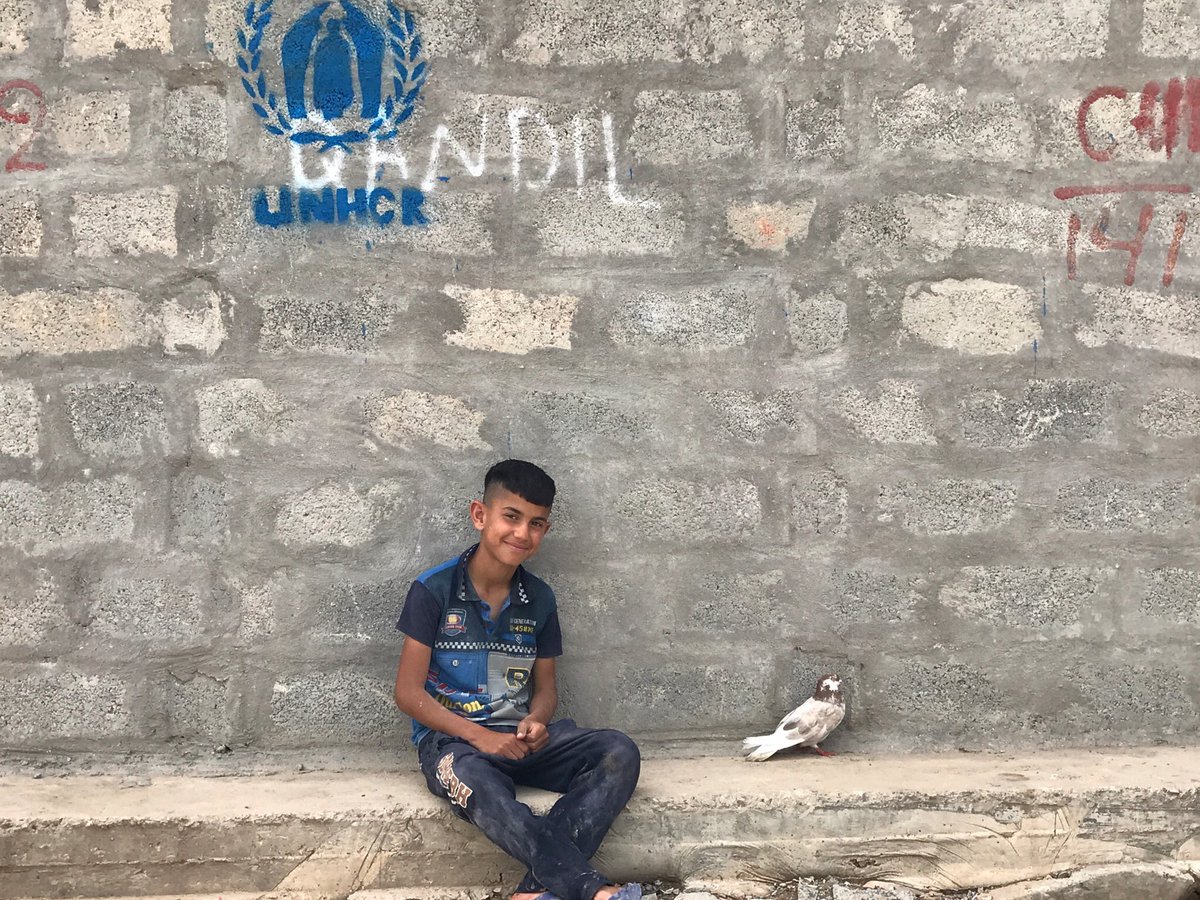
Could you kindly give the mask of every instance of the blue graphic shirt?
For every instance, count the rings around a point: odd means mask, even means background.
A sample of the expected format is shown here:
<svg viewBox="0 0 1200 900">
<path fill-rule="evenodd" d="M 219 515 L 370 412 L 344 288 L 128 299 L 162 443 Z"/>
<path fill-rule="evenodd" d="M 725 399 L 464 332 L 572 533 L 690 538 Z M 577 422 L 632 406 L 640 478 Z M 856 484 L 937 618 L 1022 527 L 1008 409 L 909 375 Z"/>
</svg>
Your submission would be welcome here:
<svg viewBox="0 0 1200 900">
<path fill-rule="evenodd" d="M 513 725 L 528 715 L 532 689 L 533 660 L 562 655 L 562 640 L 554 594 L 547 584 L 519 567 L 495 622 L 488 617 L 488 606 L 479 598 L 467 574 L 466 565 L 477 544 L 459 556 L 421 574 L 411 585 L 396 628 L 407 636 L 433 649 L 425 687 L 430 696 L 451 711 L 481 725 Z M 416 745 L 431 729 L 414 720 L 412 741 Z"/>
</svg>

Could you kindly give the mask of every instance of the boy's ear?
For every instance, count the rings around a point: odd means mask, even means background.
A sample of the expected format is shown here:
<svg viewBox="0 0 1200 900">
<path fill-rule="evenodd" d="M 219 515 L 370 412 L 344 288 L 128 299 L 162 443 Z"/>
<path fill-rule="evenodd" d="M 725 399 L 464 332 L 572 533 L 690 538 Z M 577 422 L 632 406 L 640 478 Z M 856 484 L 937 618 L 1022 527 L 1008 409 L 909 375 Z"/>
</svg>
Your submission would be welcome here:
<svg viewBox="0 0 1200 900">
<path fill-rule="evenodd" d="M 471 501 L 469 509 L 471 522 L 477 531 L 483 531 L 486 508 L 482 501 L 476 499 Z"/>
</svg>

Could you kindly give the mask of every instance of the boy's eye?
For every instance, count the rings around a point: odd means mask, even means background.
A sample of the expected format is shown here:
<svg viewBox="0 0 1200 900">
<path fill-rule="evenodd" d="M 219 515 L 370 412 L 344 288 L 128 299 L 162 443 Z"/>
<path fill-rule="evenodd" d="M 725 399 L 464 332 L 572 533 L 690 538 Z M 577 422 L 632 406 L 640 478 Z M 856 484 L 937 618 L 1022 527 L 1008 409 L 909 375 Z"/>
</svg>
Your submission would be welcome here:
<svg viewBox="0 0 1200 900">
<path fill-rule="evenodd" d="M 512 513 L 506 513 L 505 518 L 511 521 L 515 521 L 517 518 L 516 514 Z"/>
</svg>

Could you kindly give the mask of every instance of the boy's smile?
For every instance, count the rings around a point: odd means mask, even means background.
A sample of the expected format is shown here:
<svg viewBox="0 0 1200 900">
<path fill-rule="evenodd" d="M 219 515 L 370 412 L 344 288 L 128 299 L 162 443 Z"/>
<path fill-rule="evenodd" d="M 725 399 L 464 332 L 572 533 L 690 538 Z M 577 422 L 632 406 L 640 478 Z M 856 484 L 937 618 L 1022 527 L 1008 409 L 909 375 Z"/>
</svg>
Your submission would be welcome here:
<svg viewBox="0 0 1200 900">
<path fill-rule="evenodd" d="M 481 501 L 473 501 L 471 505 L 471 518 L 475 528 L 480 532 L 480 551 L 506 567 L 516 568 L 534 555 L 550 526 L 549 520 L 550 508 L 531 503 L 520 496 L 502 488 L 495 488 Z"/>
</svg>

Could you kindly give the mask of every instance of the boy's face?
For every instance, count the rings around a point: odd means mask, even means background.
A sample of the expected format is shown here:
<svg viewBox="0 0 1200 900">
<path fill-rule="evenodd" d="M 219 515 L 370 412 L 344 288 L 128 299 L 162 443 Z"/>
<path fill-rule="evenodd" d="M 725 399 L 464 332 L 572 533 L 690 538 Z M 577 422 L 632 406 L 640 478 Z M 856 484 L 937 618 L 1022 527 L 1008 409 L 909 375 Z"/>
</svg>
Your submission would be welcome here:
<svg viewBox="0 0 1200 900">
<path fill-rule="evenodd" d="M 549 529 L 550 508 L 534 504 L 503 488 L 494 487 L 483 501 L 476 500 L 471 502 L 470 513 L 473 525 L 480 534 L 480 547 L 497 561 L 510 566 L 520 565 L 535 554 Z"/>
</svg>

